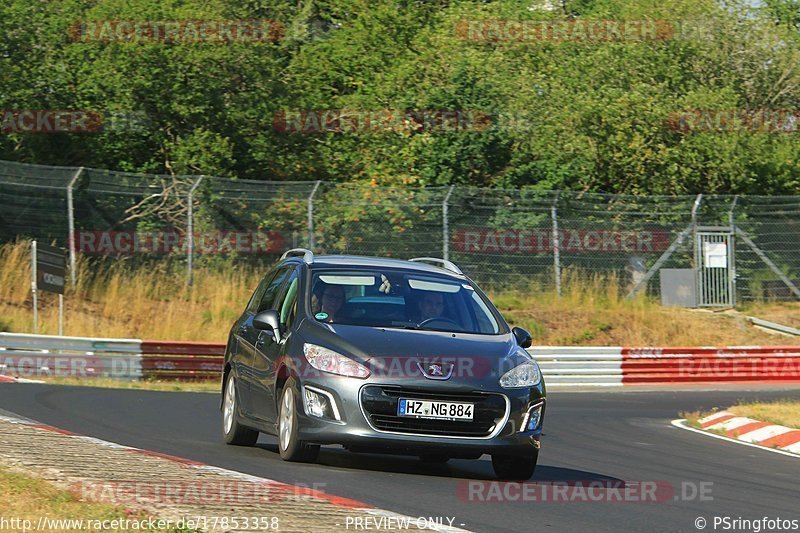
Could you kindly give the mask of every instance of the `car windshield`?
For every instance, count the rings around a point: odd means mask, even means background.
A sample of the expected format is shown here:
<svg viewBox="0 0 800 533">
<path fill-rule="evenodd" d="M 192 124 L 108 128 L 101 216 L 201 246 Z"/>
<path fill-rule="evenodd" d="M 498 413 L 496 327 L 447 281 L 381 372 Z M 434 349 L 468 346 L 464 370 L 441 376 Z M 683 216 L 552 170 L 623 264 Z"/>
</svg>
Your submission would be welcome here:
<svg viewBox="0 0 800 533">
<path fill-rule="evenodd" d="M 392 270 L 360 270 L 344 270 L 316 271 L 312 277 L 311 315 L 320 322 L 378 327 L 401 328 L 484 334 L 497 334 L 503 329 L 490 306 L 468 282 L 440 276 Z"/>
</svg>

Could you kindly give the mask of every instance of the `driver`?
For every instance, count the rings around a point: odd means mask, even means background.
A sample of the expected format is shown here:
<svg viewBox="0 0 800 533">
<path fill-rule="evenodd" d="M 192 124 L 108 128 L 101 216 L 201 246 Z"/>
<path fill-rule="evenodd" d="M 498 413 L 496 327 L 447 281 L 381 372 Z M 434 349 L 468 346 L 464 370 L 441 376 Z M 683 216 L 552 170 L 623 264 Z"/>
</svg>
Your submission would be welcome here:
<svg viewBox="0 0 800 533">
<path fill-rule="evenodd" d="M 429 291 L 425 291 L 418 305 L 421 319 L 420 322 L 434 318 L 440 317 L 443 315 L 444 307 L 444 296 L 441 292 Z"/>
<path fill-rule="evenodd" d="M 324 284 L 321 289 L 319 298 L 315 293 L 312 297 L 312 310 L 314 314 L 324 313 L 328 315 L 320 320 L 326 322 L 334 322 L 337 318 L 337 314 L 342 309 L 345 299 L 345 294 L 344 287 L 340 285 Z"/>
</svg>

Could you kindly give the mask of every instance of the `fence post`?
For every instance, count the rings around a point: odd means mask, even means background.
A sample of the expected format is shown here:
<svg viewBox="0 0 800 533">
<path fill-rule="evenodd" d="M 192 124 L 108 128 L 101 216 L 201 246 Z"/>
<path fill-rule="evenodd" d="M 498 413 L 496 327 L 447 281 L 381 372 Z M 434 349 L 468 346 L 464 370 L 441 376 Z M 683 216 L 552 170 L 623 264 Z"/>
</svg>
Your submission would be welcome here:
<svg viewBox="0 0 800 533">
<path fill-rule="evenodd" d="M 187 285 L 191 288 L 193 281 L 193 252 L 194 248 L 193 225 L 193 202 L 194 192 L 200 184 L 204 177 L 203 175 L 200 175 L 189 190 L 187 198 L 188 205 L 187 216 Z"/>
<path fill-rule="evenodd" d="M 317 180 L 309 196 L 307 204 L 307 217 L 308 239 L 308 249 L 313 252 L 315 244 L 313 216 L 314 197 L 322 182 L 321 180 Z"/>
<path fill-rule="evenodd" d="M 70 267 L 70 272 L 71 284 L 74 290 L 76 283 L 76 275 L 75 271 L 76 265 L 75 239 L 74 208 L 73 188 L 85 168 L 81 166 L 74 174 L 67 187 L 67 204 L 68 226 L 68 248 Z"/>
<path fill-rule="evenodd" d="M 731 278 L 731 282 L 730 284 L 732 292 L 731 297 L 731 302 L 734 307 L 736 306 L 736 290 L 737 286 L 736 275 L 736 257 L 735 253 L 736 243 L 736 232 L 734 212 L 738 201 L 739 195 L 735 195 L 729 213 L 729 227 L 730 225 L 732 235 L 731 240 L 731 248 L 729 252 L 731 259 L 731 269 L 729 274 Z"/>
<path fill-rule="evenodd" d="M 552 228 L 553 257 L 554 265 L 554 275 L 557 294 L 560 298 L 561 294 L 560 249 L 560 244 L 557 211 L 557 205 L 560 193 L 560 191 L 557 191 L 551 208 Z"/>
<path fill-rule="evenodd" d="M 38 292 L 37 281 L 38 277 L 37 266 L 37 241 L 33 240 L 31 244 L 31 285 L 33 309 L 33 324 L 34 334 L 38 334 Z"/>
<path fill-rule="evenodd" d="M 453 183 L 449 188 L 447 193 L 444 198 L 442 206 L 442 221 L 443 225 L 442 246 L 442 255 L 444 260 L 449 260 L 449 200 L 454 190 L 455 186 Z"/>
<path fill-rule="evenodd" d="M 697 306 L 701 306 L 704 300 L 703 291 L 703 284 L 701 280 L 701 272 L 702 252 L 699 248 L 697 237 L 697 212 L 702 202 L 703 194 L 699 193 L 696 198 L 691 211 L 692 242 L 694 262 L 693 268 L 694 270 L 695 284 L 696 302 Z"/>
</svg>

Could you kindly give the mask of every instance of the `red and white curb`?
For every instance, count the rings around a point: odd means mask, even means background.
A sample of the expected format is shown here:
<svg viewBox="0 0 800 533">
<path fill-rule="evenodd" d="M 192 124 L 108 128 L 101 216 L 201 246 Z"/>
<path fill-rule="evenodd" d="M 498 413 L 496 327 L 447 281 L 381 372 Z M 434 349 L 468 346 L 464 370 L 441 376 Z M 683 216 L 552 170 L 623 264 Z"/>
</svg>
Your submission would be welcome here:
<svg viewBox="0 0 800 533">
<path fill-rule="evenodd" d="M 800 430 L 736 415 L 728 411 L 720 411 L 699 420 L 700 428 L 689 427 L 684 420 L 673 420 L 673 425 L 707 435 L 744 444 L 795 457 L 800 457 Z M 724 435 L 712 431 L 723 431 Z"/>
<path fill-rule="evenodd" d="M 0 415 L 0 420 L 14 424 L 24 425 L 42 430 L 54 432 L 68 437 L 115 449 L 119 449 L 139 454 L 168 460 L 189 468 L 202 470 L 233 479 L 265 485 L 279 493 L 285 493 L 295 495 L 304 495 L 316 500 L 340 507 L 349 511 L 364 513 L 375 517 L 373 528 L 378 529 L 384 518 L 388 524 L 400 522 L 416 525 L 419 517 L 414 517 L 378 508 L 359 501 L 337 496 L 306 487 L 302 487 L 206 464 L 188 459 L 152 451 L 119 444 L 88 436 L 81 435 L 55 427 L 26 419 L 4 415 Z M 419 529 L 451 533 L 469 533 L 469 530 L 447 525 L 427 521 Z"/>
</svg>

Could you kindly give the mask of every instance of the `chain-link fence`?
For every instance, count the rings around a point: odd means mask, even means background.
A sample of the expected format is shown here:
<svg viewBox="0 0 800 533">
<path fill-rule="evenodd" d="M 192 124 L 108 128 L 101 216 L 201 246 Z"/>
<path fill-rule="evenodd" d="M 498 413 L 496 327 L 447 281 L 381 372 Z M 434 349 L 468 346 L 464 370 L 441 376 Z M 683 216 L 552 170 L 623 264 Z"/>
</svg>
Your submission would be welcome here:
<svg viewBox="0 0 800 533">
<path fill-rule="evenodd" d="M 198 176 L 145 175 L 84 168 L 50 167 L 0 161 L 0 241 L 31 237 L 68 248 L 72 259 L 78 254 L 135 263 L 164 262 L 187 271 L 189 284 L 193 267 L 244 261 L 266 267 L 291 247 L 309 247 L 316 252 L 399 257 L 430 256 L 451 259 L 480 283 L 492 286 L 525 286 L 532 280 L 558 291 L 582 275 L 596 275 L 617 281 L 630 294 L 643 290 L 658 296 L 662 269 L 723 268 L 736 301 L 800 299 L 800 196 L 631 196 L 561 191 L 505 190 L 459 186 L 419 188 L 319 182 L 273 182 Z M 721 252 L 719 245 L 700 248 L 697 231 L 730 234 L 732 249 Z M 714 263 L 713 253 L 729 253 L 735 260 L 723 267 Z"/>
</svg>

